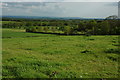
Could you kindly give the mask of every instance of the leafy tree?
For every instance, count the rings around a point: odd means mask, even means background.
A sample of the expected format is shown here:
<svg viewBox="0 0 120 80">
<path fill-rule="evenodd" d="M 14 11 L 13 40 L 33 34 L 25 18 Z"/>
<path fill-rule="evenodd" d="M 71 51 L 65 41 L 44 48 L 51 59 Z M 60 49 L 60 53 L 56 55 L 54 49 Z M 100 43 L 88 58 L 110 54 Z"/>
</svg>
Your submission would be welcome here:
<svg viewBox="0 0 120 80">
<path fill-rule="evenodd" d="M 48 27 L 46 25 L 44 28 L 45 33 L 46 32 L 48 31 Z"/>
<path fill-rule="evenodd" d="M 114 15 L 106 17 L 106 21 L 107 20 L 113 19 L 114 20 L 118 19 L 118 16 L 117 15 Z"/>
<path fill-rule="evenodd" d="M 68 34 L 66 35 L 72 34 L 72 30 L 70 26 L 64 26 L 64 34 Z"/>
<path fill-rule="evenodd" d="M 78 27 L 78 31 L 85 31 L 86 28 L 84 22 L 80 21 L 80 23 L 76 26 Z"/>
<path fill-rule="evenodd" d="M 97 27 L 97 23 L 94 19 L 91 23 L 92 29 L 92 34 L 97 34 L 98 28 Z"/>
<path fill-rule="evenodd" d="M 43 27 L 41 26 L 38 27 L 38 32 L 43 32 Z"/>
<path fill-rule="evenodd" d="M 37 31 L 36 27 L 32 27 L 32 32 L 37 32 Z"/>
<path fill-rule="evenodd" d="M 55 33 L 56 29 L 56 27 L 51 27 L 52 32 Z"/>
<path fill-rule="evenodd" d="M 101 34 L 109 34 L 110 29 L 110 25 L 109 25 L 108 21 L 103 21 L 101 24 Z"/>
</svg>

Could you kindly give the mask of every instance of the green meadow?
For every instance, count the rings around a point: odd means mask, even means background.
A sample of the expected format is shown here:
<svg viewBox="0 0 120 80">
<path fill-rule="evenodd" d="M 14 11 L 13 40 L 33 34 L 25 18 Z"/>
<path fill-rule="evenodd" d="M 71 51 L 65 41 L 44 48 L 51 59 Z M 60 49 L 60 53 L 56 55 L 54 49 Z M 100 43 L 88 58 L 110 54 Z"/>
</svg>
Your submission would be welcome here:
<svg viewBox="0 0 120 80">
<path fill-rule="evenodd" d="M 91 36 L 84 36 L 76 35 L 72 36 L 68 35 L 60 35 L 48 34 L 32 33 L 28 33 L 23 29 L 4 29 L 3 27 L 2 32 L 2 71 L 3 78 L 117 78 L 118 76 L 118 52 L 119 54 L 118 45 L 119 47 L 118 40 L 118 36 L 116 35 L 107 35 L 99 36 L 101 35 Z"/>
</svg>

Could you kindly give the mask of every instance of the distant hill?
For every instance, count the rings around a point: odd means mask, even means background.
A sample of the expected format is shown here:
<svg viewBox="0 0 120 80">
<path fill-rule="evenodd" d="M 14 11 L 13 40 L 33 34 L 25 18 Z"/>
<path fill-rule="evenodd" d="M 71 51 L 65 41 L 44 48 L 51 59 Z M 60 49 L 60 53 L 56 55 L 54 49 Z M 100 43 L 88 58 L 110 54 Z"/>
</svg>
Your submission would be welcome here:
<svg viewBox="0 0 120 80">
<path fill-rule="evenodd" d="M 75 19 L 85 20 L 96 19 L 100 19 L 100 20 L 104 18 L 86 18 L 74 17 L 47 17 L 35 16 L 0 16 L 0 17 L 5 18 L 18 18 L 31 19 L 55 19 L 56 21 L 56 19 L 60 20 L 64 20 Z"/>
</svg>

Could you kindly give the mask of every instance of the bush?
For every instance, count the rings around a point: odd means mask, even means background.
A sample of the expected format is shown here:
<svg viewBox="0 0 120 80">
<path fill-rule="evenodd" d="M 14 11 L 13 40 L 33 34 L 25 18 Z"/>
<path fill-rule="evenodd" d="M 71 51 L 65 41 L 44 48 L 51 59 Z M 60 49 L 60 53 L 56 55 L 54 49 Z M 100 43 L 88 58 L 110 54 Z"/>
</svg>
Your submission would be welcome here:
<svg viewBox="0 0 120 80">
<path fill-rule="evenodd" d="M 52 32 L 54 33 L 56 31 L 56 27 L 51 27 Z"/>
<path fill-rule="evenodd" d="M 37 32 L 37 31 L 36 27 L 32 26 L 27 28 L 26 27 L 26 32 Z"/>
<path fill-rule="evenodd" d="M 32 27 L 27 27 L 26 30 L 26 32 L 32 32 Z"/>
<path fill-rule="evenodd" d="M 67 34 L 68 35 L 73 33 L 73 31 L 71 27 L 69 26 L 65 26 L 64 29 L 64 34 Z"/>
<path fill-rule="evenodd" d="M 41 26 L 38 27 L 38 32 L 43 32 L 43 27 Z"/>
<path fill-rule="evenodd" d="M 46 27 L 48 26 L 44 27 L 44 31 L 47 32 L 48 31 L 48 27 Z"/>
<path fill-rule="evenodd" d="M 37 31 L 36 27 L 32 27 L 32 32 L 37 32 Z"/>
</svg>

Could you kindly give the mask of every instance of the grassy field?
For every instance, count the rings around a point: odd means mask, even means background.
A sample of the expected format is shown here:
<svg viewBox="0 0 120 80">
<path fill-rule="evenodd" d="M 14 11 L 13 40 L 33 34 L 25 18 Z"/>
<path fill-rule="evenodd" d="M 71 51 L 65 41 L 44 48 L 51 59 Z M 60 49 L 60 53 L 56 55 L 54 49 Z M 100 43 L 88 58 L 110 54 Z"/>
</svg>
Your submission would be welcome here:
<svg viewBox="0 0 120 80">
<path fill-rule="evenodd" d="M 48 34 L 27 33 L 23 30 L 15 29 L 3 29 L 2 36 L 3 45 L 2 46 L 3 70 L 3 78 L 117 78 L 118 76 L 118 52 L 119 54 L 118 48 L 119 44 L 118 43 L 118 36 L 64 36 Z"/>
</svg>

